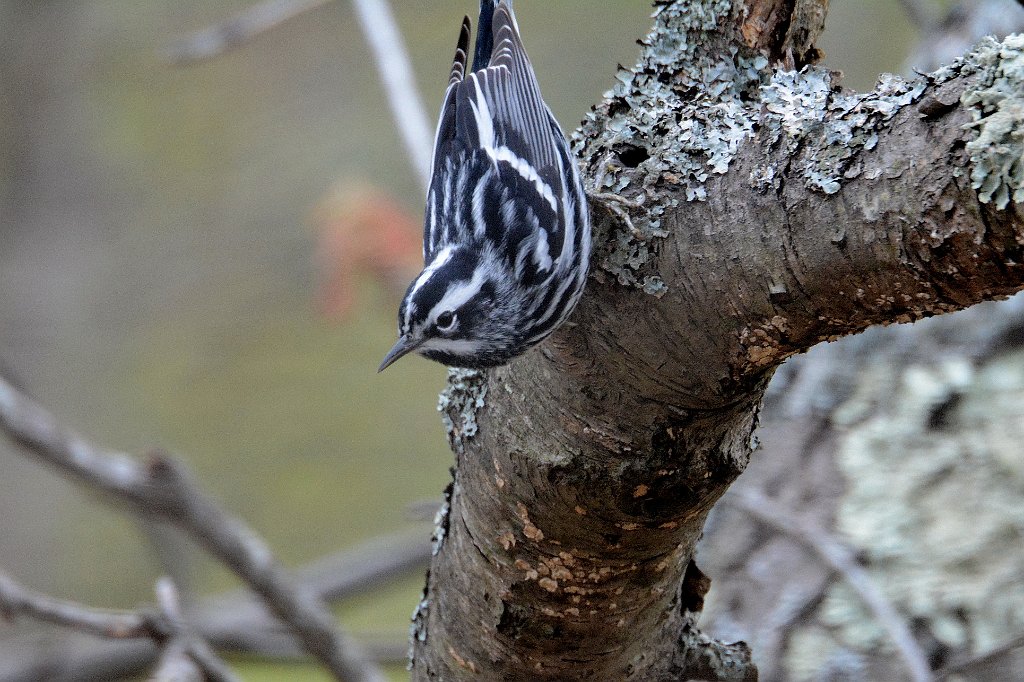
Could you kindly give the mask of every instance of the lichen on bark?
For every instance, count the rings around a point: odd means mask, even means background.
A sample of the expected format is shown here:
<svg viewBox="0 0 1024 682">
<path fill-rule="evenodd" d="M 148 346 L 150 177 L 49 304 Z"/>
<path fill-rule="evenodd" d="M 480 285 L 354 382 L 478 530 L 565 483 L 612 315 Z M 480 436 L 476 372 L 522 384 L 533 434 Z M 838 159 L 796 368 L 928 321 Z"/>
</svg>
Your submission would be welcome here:
<svg viewBox="0 0 1024 682">
<path fill-rule="evenodd" d="M 659 6 L 651 32 L 641 42 L 645 49 L 633 70 L 619 70 L 614 88 L 605 94 L 605 101 L 588 115 L 574 137 L 575 153 L 586 162 L 596 180 L 595 192 L 611 192 L 633 199 L 640 214 L 634 219 L 635 233 L 613 220 L 596 220 L 595 238 L 608 246 L 599 252 L 597 265 L 624 285 L 638 287 L 653 295 L 664 295 L 666 284 L 646 267 L 656 250 L 650 241 L 667 236 L 661 217 L 681 200 L 654 190 L 667 185 L 680 188 L 686 201 L 704 201 L 707 197 L 705 183 L 712 174 L 724 174 L 744 141 L 752 135 L 756 114 L 753 94 L 767 76 L 768 59 L 755 51 L 726 41 L 733 5 L 729 0 L 707 0 Z"/>
<path fill-rule="evenodd" d="M 998 352 L 982 352 L 982 362 L 973 361 L 966 349 L 976 347 L 965 341 L 962 348 L 950 348 L 919 333 L 903 350 L 853 362 L 858 371 L 848 379 L 851 391 L 836 407 L 829 421 L 836 431 L 835 461 L 845 478 L 844 494 L 837 496 L 835 529 L 854 547 L 878 587 L 911 623 L 938 656 L 980 654 L 1002 645 L 1024 627 L 1024 587 L 1018 579 L 1024 569 L 1024 548 L 1016 540 L 1024 528 L 1024 511 L 1019 502 L 1024 492 L 1024 462 L 1018 445 L 1024 437 L 1024 354 L 1016 345 Z M 828 659 L 842 651 L 875 664 L 891 653 L 891 643 L 882 626 L 842 580 L 828 587 L 815 619 L 796 627 L 787 658 L 791 674 L 803 678 L 821 669 Z M 900 343 L 892 332 L 887 344 Z"/>
<path fill-rule="evenodd" d="M 485 373 L 477 370 L 450 368 L 448 372 L 448 384 L 439 396 L 437 409 L 442 415 L 442 419 L 450 444 L 459 453 L 466 440 L 473 437 L 478 431 L 477 412 L 484 406 L 488 386 Z"/>
<path fill-rule="evenodd" d="M 971 58 L 978 70 L 978 83 L 962 95 L 961 103 L 972 107 L 973 121 L 970 127 L 977 131 L 977 137 L 968 143 L 967 148 L 971 156 L 972 168 L 971 172 L 972 186 L 978 190 L 979 200 L 985 203 L 992 202 L 1000 210 L 1005 209 L 1011 201 L 1024 204 L 1024 35 L 1013 35 L 1000 43 L 991 38 L 986 39 L 973 51 Z"/>
<path fill-rule="evenodd" d="M 431 604 L 425 615 L 433 643 L 417 642 L 417 679 L 462 679 L 484 670 L 498 679 L 670 679 L 703 673 L 699 660 L 737 654 L 735 671 L 709 670 L 715 680 L 755 675 L 739 648 L 683 636 L 694 623 L 684 603 L 684 580 L 707 512 L 748 462 L 762 391 L 784 357 L 875 324 L 956 309 L 1021 287 L 1019 227 L 1011 215 L 982 223 L 973 191 L 955 175 L 968 162 L 963 150 L 967 112 L 955 106 L 923 116 L 912 105 L 948 86 L 958 99 L 966 80 L 957 72 L 942 83 L 884 78 L 876 91 L 858 96 L 838 90 L 831 73 L 813 69 L 770 74 L 769 68 L 812 53 L 813 35 L 786 37 L 786 11 L 820 17 L 825 0 L 778 1 L 777 25 L 751 28 L 742 23 L 754 1 L 695 0 L 661 4 L 637 67 L 620 81 L 577 133 L 574 145 L 594 189 L 595 241 L 593 276 L 574 316 L 538 348 L 503 368 L 452 377 L 441 405 L 458 464 L 446 534 L 431 567 Z M 758 30 L 782 53 L 757 53 Z M 824 126 L 831 126 L 824 142 L 811 139 Z"/>
<path fill-rule="evenodd" d="M 767 112 L 760 122 L 769 147 L 781 143 L 784 162 L 798 149 L 802 149 L 799 170 L 808 188 L 832 195 L 840 190 L 843 181 L 859 176 L 863 169 L 853 162 L 861 150 L 872 150 L 878 143 L 878 131 L 902 108 L 914 102 L 925 90 L 927 84 L 923 77 L 909 83 L 898 76 L 883 73 L 875 90 L 868 93 L 844 93 L 840 91 L 836 76 L 829 70 L 817 67 L 806 67 L 800 72 L 778 70 L 761 90 L 761 99 Z M 776 188 L 783 172 L 780 168 L 758 167 L 752 176 L 758 189 Z"/>
</svg>

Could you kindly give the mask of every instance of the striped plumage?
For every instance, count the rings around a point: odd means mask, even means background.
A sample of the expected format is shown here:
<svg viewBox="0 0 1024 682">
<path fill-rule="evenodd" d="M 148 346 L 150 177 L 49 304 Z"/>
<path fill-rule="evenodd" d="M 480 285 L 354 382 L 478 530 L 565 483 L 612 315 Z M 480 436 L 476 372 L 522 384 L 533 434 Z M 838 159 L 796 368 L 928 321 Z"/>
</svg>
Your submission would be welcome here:
<svg viewBox="0 0 1024 682">
<path fill-rule="evenodd" d="M 563 322 L 575 306 L 584 288 L 590 252 L 590 229 L 585 196 L 575 162 L 563 133 L 544 101 L 518 31 L 510 0 L 482 0 L 473 71 L 466 73 L 470 27 L 469 18 L 464 19 L 437 129 L 424 225 L 424 271 L 411 283 L 399 311 L 399 340 L 384 359 L 381 370 L 411 350 L 448 365 L 460 367 L 487 367 L 503 364 L 541 341 Z"/>
</svg>

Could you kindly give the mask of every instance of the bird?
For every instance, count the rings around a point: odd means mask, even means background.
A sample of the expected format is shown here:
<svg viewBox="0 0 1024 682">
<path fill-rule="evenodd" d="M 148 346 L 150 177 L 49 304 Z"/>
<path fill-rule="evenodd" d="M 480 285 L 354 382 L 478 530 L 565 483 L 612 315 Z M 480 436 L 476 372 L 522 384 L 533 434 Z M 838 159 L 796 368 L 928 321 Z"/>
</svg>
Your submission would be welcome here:
<svg viewBox="0 0 1024 682">
<path fill-rule="evenodd" d="M 541 95 L 537 79 L 522 42 L 511 0 L 481 0 L 472 69 L 467 68 L 471 21 L 464 17 L 436 130 L 424 218 L 423 269 L 408 287 L 398 312 L 398 339 L 379 366 L 379 372 L 411 352 L 455 368 L 481 369 L 503 365 L 537 345 L 562 324 L 577 305 L 587 280 L 591 248 L 591 232 L 587 201 L 577 164 L 565 135 Z"/>
</svg>

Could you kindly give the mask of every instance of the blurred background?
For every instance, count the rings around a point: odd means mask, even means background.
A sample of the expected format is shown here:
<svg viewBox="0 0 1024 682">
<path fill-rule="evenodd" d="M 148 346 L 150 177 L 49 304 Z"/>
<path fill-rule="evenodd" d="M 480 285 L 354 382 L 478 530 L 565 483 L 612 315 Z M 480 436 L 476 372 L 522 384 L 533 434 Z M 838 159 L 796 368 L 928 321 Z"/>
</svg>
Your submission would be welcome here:
<svg viewBox="0 0 1024 682">
<path fill-rule="evenodd" d="M 451 460 L 435 405 L 446 374 L 443 367 L 412 357 L 379 376 L 375 367 L 394 339 L 397 301 L 417 261 L 423 193 L 395 128 L 367 46 L 349 2 L 339 0 L 288 21 L 234 51 L 194 65 L 173 66 L 162 55 L 172 40 L 248 7 L 247 1 L 155 0 L 0 0 L 0 361 L 40 400 L 99 443 L 139 453 L 158 445 L 184 456 L 207 490 L 258 530 L 288 565 L 297 565 L 372 536 L 417 524 L 409 505 L 440 498 Z M 153 581 L 162 571 L 147 530 L 0 443 L 0 567 L 36 589 L 95 605 L 129 607 L 151 599 Z M 651 20 L 648 0 L 519 2 L 519 22 L 547 99 L 564 128 L 570 131 L 611 84 L 617 63 L 631 65 Z M 881 71 L 901 71 L 919 31 L 892 0 L 832 0 L 824 47 L 827 66 L 844 71 L 847 86 L 868 89 Z M 472 1 L 403 0 L 393 3 L 431 118 L 436 112 L 462 14 L 476 15 Z M 415 577 L 343 607 L 343 619 L 355 632 L 404 635 L 423 580 Z M 200 594 L 232 586 L 231 577 L 196 555 L 189 571 Z M 248 679 L 319 679 L 310 668 L 242 667 Z"/>
</svg>

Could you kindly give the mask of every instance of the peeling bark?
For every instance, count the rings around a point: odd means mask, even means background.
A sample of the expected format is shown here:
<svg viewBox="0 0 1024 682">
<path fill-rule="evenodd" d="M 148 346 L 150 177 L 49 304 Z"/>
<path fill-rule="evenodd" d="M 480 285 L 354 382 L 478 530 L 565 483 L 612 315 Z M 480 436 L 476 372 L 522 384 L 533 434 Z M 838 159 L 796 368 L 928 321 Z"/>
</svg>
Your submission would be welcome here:
<svg viewBox="0 0 1024 682">
<path fill-rule="evenodd" d="M 819 343 L 881 324 L 918 319 L 1009 294 L 1024 286 L 1024 225 L 1015 203 L 1001 210 L 981 201 L 972 183 L 971 127 L 977 111 L 960 100 L 983 76 L 980 61 L 967 61 L 917 85 L 888 78 L 866 96 L 842 92 L 826 70 L 772 71 L 772 66 L 811 62 L 827 4 L 826 0 L 695 0 L 661 5 L 640 62 L 578 132 L 576 145 L 596 189 L 621 195 L 621 206 L 594 201 L 596 254 L 586 296 L 571 321 L 539 349 L 506 367 L 483 373 L 455 372 L 442 404 L 456 456 L 455 477 L 425 594 L 414 621 L 414 679 L 757 679 L 746 646 L 713 643 L 693 627 L 707 583 L 692 560 L 708 511 L 749 461 L 759 405 L 774 369 L 786 358 Z"/>
</svg>

